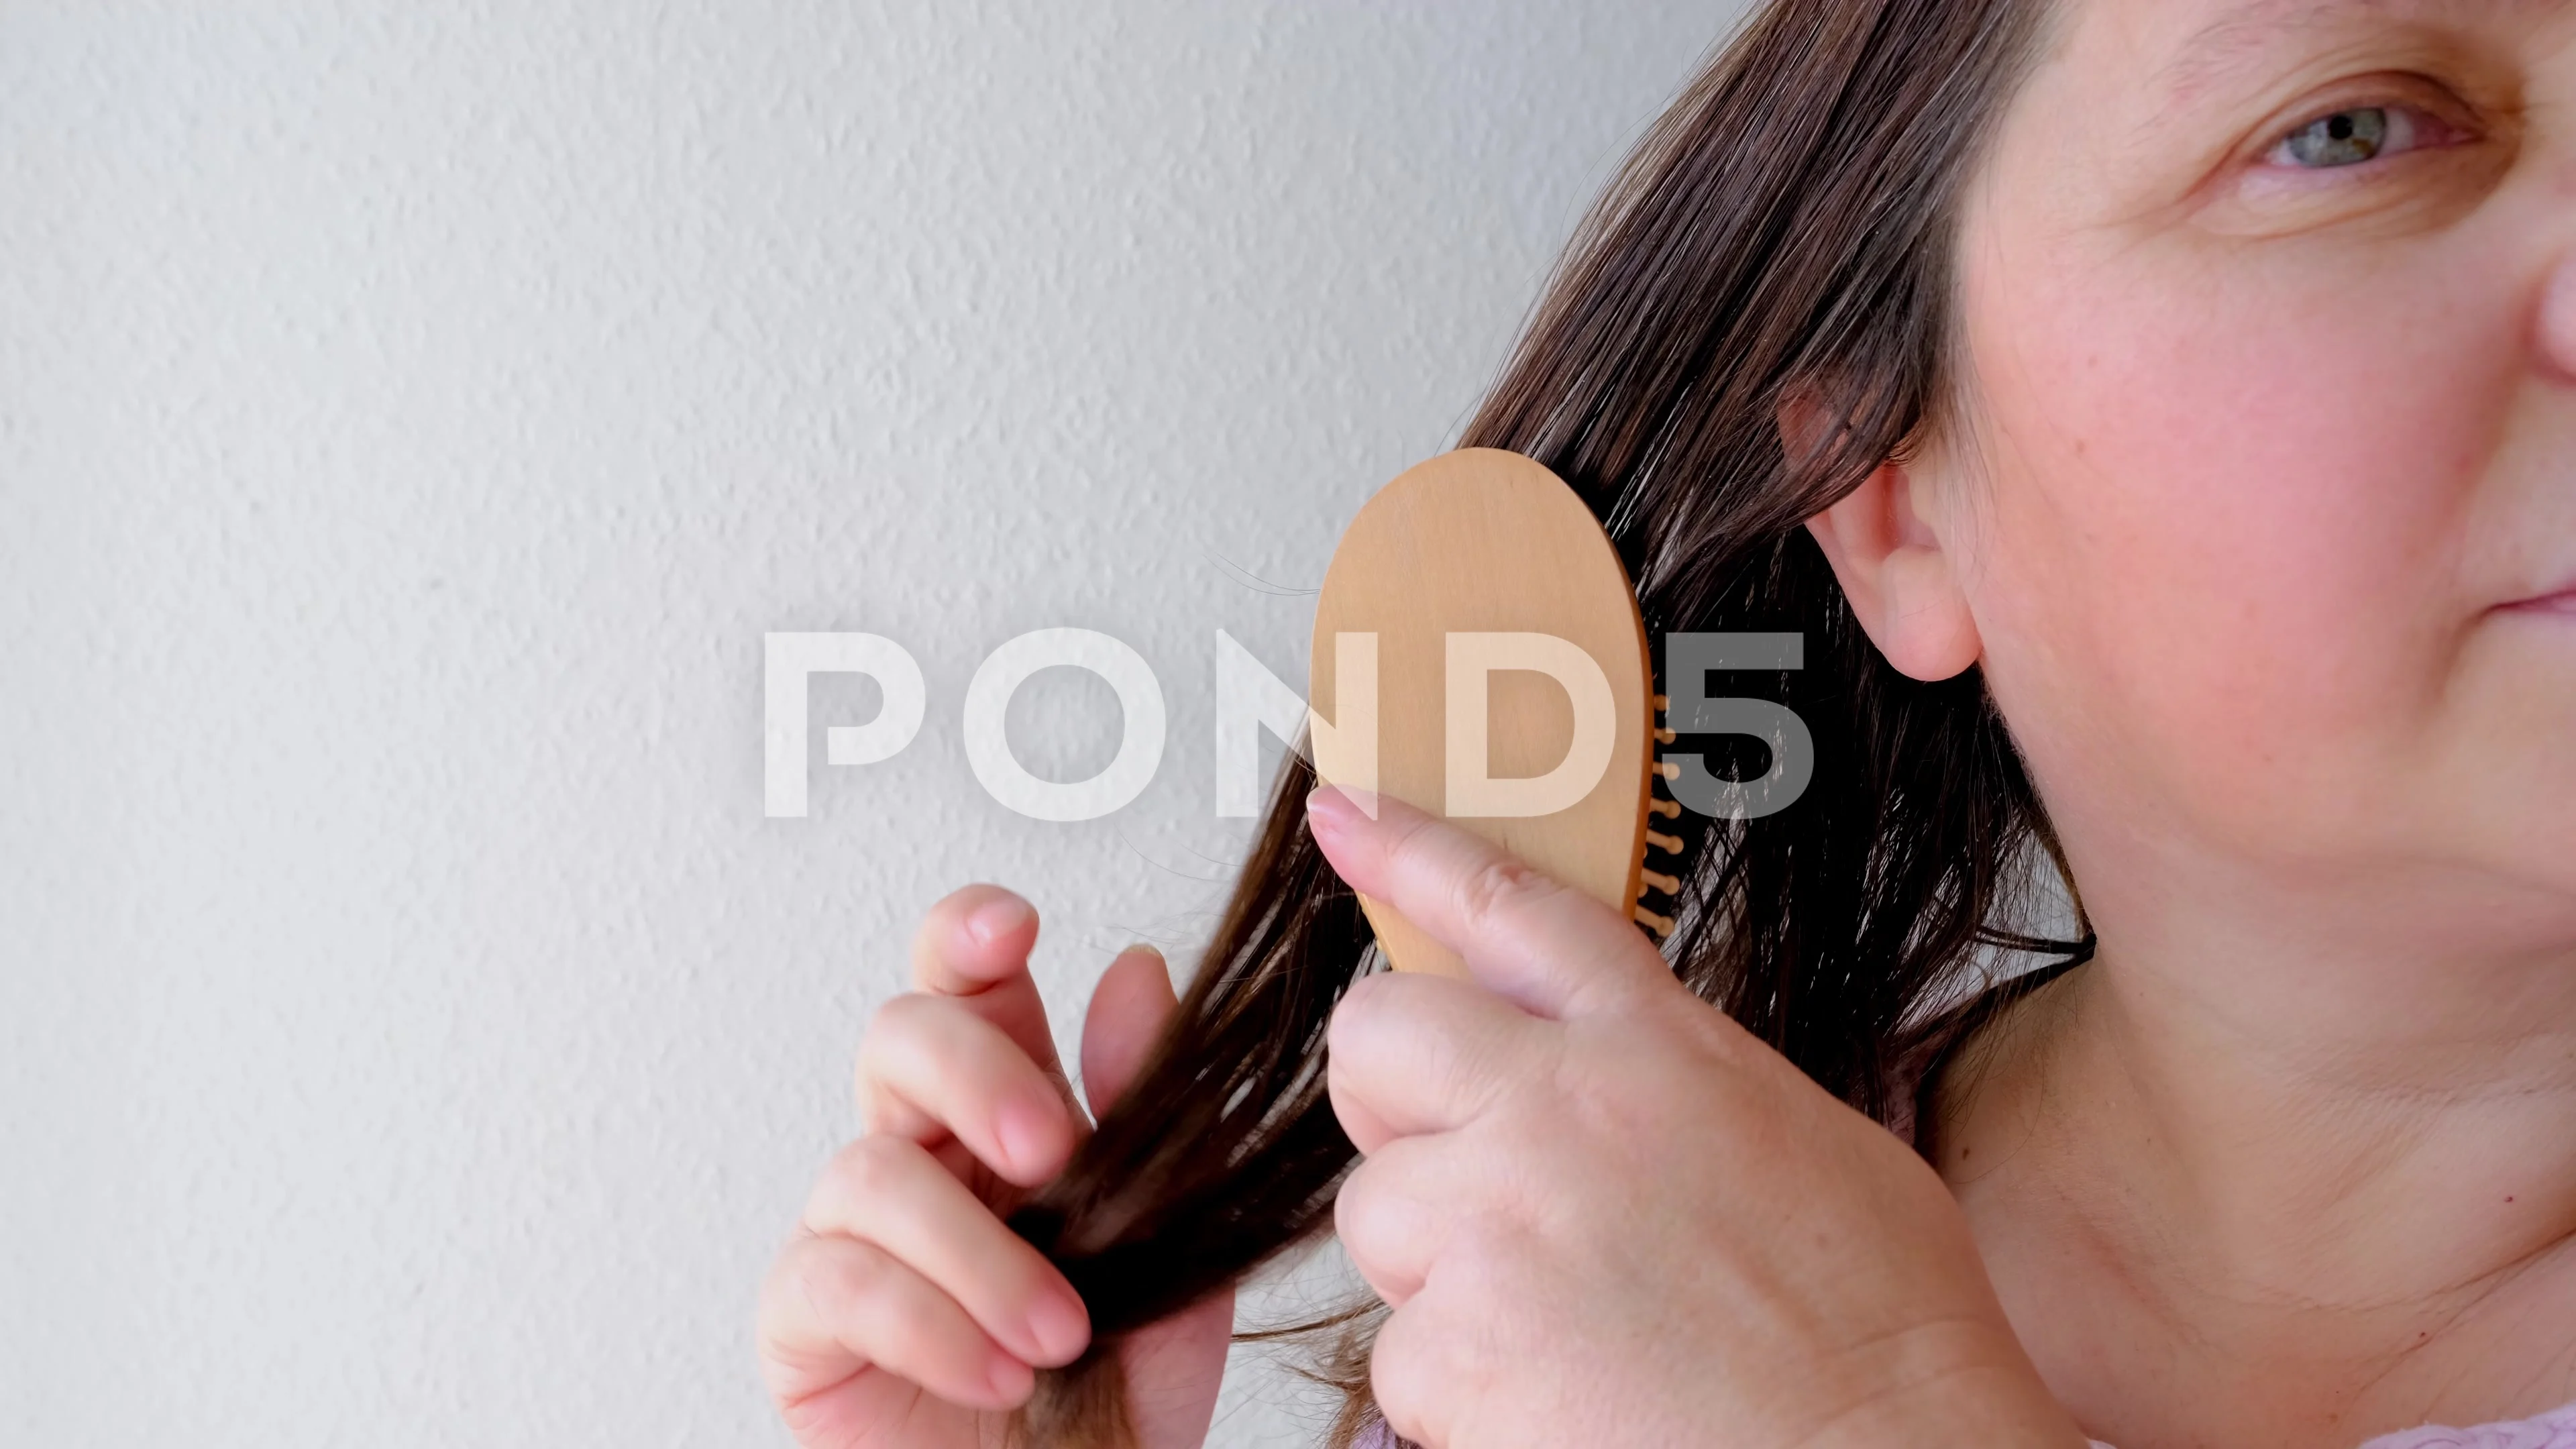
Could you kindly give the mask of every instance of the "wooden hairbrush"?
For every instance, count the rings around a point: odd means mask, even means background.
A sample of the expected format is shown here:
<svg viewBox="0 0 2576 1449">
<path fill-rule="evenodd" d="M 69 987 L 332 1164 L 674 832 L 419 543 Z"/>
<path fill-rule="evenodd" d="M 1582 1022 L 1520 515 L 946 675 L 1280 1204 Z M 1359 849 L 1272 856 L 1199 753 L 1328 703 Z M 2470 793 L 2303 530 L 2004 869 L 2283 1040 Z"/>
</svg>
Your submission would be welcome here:
<svg viewBox="0 0 2576 1449">
<path fill-rule="evenodd" d="M 1678 818 L 1680 805 L 1653 795 L 1653 780 L 1671 775 L 1654 750 L 1674 736 L 1656 725 L 1651 654 L 1635 595 L 1617 551 L 1587 505 L 1547 467 L 1517 453 L 1470 447 L 1410 468 L 1371 497 L 1341 537 L 1319 593 L 1310 664 L 1311 752 L 1318 779 L 1392 795 L 1491 840 L 1536 868 L 1666 936 L 1673 921 L 1640 903 L 1643 892 L 1677 893 L 1677 875 L 1648 867 L 1648 848 L 1675 855 L 1682 841 L 1650 827 L 1656 817 Z M 1396 968 L 1464 975 L 1464 963 L 1378 900 L 1361 899 L 1384 954 Z"/>
</svg>

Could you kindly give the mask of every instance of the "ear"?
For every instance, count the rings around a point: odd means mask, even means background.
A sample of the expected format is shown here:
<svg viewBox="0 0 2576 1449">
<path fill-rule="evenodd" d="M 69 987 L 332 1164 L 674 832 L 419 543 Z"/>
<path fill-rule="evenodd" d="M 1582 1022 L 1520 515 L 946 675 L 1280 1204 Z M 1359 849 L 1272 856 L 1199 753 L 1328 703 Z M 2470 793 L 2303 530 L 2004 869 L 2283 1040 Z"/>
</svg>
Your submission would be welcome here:
<svg viewBox="0 0 2576 1449">
<path fill-rule="evenodd" d="M 1853 492 L 1806 522 L 1843 588 L 1858 621 L 1893 667 L 1911 678 L 1928 681 L 1953 677 L 1977 662 L 1983 647 L 1959 580 L 1959 561 L 1930 514 L 1927 480 L 1917 465 L 1884 460 Z M 1781 407 L 1777 419 L 1785 452 L 1794 459 L 1822 448 L 1837 420 L 1808 394 L 1795 392 Z"/>
</svg>

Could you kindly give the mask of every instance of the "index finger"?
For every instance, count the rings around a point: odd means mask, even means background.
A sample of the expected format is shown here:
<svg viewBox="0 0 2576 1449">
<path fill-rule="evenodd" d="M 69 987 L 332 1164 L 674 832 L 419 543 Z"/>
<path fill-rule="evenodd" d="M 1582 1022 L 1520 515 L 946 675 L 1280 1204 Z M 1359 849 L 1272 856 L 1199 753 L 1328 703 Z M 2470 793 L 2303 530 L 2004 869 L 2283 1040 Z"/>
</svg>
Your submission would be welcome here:
<svg viewBox="0 0 2576 1449">
<path fill-rule="evenodd" d="M 1366 1157 L 1398 1137 L 1448 1132 L 1467 1125 L 1518 1083 L 1543 1074 L 1551 1039 L 1563 1033 L 1484 986 L 1443 975 L 1405 972 L 1372 974 L 1350 984 L 1327 1025 L 1326 1075 L 1329 1100 L 1351 1143 Z"/>
<path fill-rule="evenodd" d="M 1066 1080 L 1041 999 L 1026 965 L 1037 935 L 1038 917 L 1030 903 L 1002 886 L 980 883 L 959 888 L 933 905 L 916 932 L 911 949 L 914 984 L 920 991 L 958 999 L 1002 1031 L 1061 1085 Z"/>
<path fill-rule="evenodd" d="M 1532 1012 L 1558 1018 L 1621 1008 L 1674 983 L 1667 964 L 1624 915 L 1520 861 L 1491 843 L 1391 796 L 1380 796 L 1374 820 L 1337 787 L 1324 786 L 1308 797 L 1309 827 L 1330 864 L 1354 890 L 1386 903 L 1465 961 L 1473 978 Z"/>
</svg>

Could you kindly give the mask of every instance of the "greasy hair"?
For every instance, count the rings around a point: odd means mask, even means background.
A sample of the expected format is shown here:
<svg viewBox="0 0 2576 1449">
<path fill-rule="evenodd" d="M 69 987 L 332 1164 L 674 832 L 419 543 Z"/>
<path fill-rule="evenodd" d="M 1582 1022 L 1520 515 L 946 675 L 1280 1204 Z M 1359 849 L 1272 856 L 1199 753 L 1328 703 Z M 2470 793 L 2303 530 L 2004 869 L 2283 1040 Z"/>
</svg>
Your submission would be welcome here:
<svg viewBox="0 0 2576 1449">
<path fill-rule="evenodd" d="M 2063 865 L 2023 765 L 1976 669 L 1933 683 L 1903 677 L 1869 643 L 1804 522 L 1951 419 L 1958 382 L 1953 256 L 1961 193 L 1995 120 L 2044 40 L 2045 0 L 1778 0 L 1757 10 L 1648 132 L 1581 228 L 1507 366 L 1460 442 L 1520 452 L 1554 469 L 1599 516 L 1635 582 L 1650 639 L 1681 631 L 1800 631 L 1806 668 L 1728 677 L 1724 692 L 1768 694 L 1804 719 L 1816 749 L 1811 785 L 1788 810 L 1749 821 L 1685 814 L 1671 825 L 1688 843 L 1665 953 L 1680 979 L 1839 1097 L 1930 1149 L 1919 1082 L 1972 1013 L 1947 1008 L 1975 991 L 1997 953 L 2057 952 L 2071 965 L 2087 948 L 2005 928 L 2032 858 Z M 1333 1195 L 1355 1156 L 1324 1095 L 1325 1025 L 1346 988 L 1379 961 L 1366 919 L 1305 828 L 1312 769 L 1294 753 L 1285 762 L 1228 905 L 1171 1025 L 1062 1176 L 1013 1212 L 1010 1224 L 1063 1271 L 1087 1304 L 1096 1337 L 1083 1359 L 1045 1375 L 1015 1424 L 1022 1441 L 1054 1449 L 1117 1449 L 1132 1442 L 1115 1353 L 1120 1335 L 1189 1306 L 1329 1230 Z M 1376 1416 L 1366 1392 L 1366 1347 L 1383 1307 L 1365 1303 L 1301 1328 L 1339 1335 L 1317 1372 L 1349 1395 L 1329 1438 L 1343 1445 Z M 1813 448 L 1784 445 L 1780 410 L 1795 394 L 1837 423 Z M 1761 744 L 1715 736 L 1688 742 L 1718 770 L 1762 771 Z"/>
</svg>

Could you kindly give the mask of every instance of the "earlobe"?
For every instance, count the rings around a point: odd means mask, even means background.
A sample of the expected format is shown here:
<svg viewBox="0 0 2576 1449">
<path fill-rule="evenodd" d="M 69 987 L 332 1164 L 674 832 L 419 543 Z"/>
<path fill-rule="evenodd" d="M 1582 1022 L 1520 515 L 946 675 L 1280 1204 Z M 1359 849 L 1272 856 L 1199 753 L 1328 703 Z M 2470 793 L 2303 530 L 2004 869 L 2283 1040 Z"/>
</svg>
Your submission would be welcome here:
<svg viewBox="0 0 2576 1449">
<path fill-rule="evenodd" d="M 1893 667 L 1911 678 L 1928 681 L 1951 678 L 1976 662 L 1983 648 L 1960 581 L 1954 551 L 1922 515 L 1916 495 L 1923 482 L 1909 464 L 1885 460 L 1850 493 L 1808 521 L 1806 525 L 1833 568 L 1858 621 Z M 1803 398 L 1783 405 L 1779 419 L 1784 449 L 1793 460 L 1818 445 L 1822 414 Z"/>
</svg>

